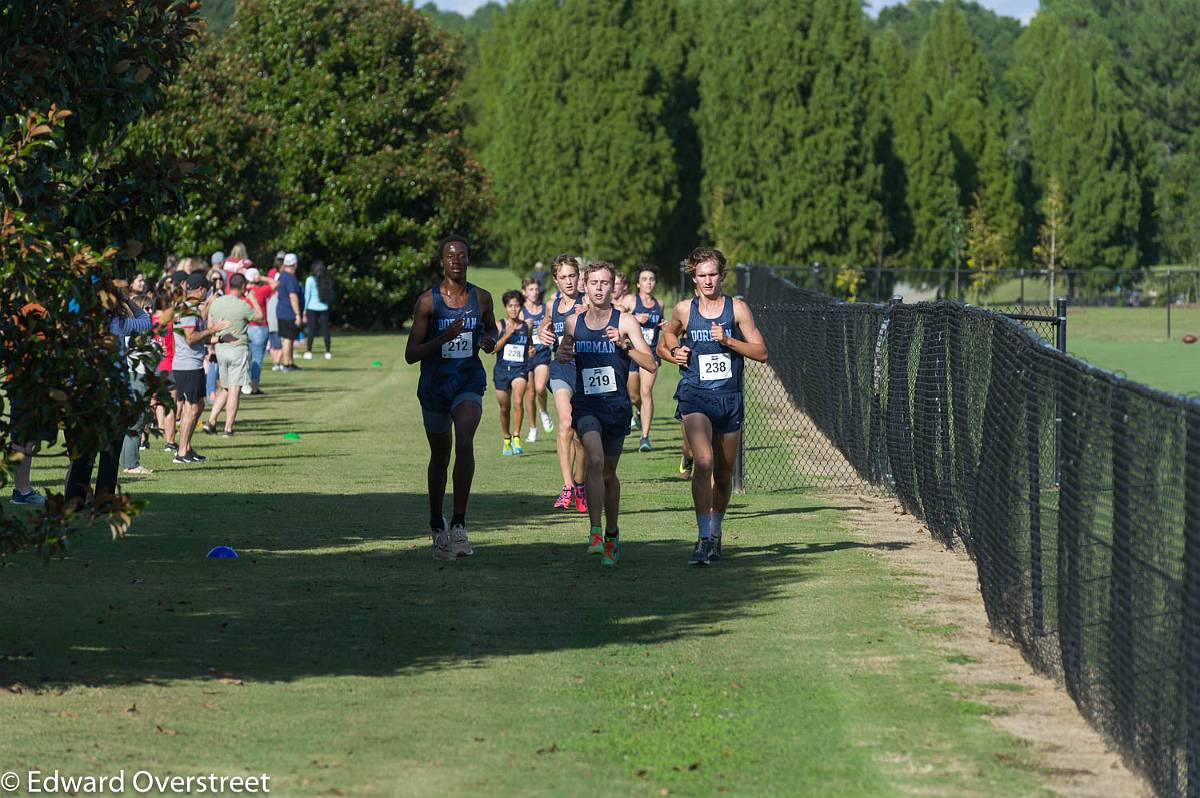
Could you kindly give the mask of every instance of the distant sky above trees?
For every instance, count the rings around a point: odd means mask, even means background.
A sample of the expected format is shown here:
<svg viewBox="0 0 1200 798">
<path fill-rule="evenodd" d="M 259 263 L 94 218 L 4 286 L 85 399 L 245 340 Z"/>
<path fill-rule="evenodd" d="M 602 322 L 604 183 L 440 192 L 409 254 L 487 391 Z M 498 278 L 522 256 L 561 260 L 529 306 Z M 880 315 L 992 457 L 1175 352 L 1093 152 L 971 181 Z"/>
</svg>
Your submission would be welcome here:
<svg viewBox="0 0 1200 798">
<path fill-rule="evenodd" d="M 991 9 L 1000 14 L 1017 18 L 1027 24 L 1037 10 L 1038 0 L 980 0 L 981 5 Z M 438 8 L 444 11 L 453 11 L 466 15 L 473 13 L 475 9 L 484 4 L 488 0 L 433 0 Z M 903 0 L 872 0 L 871 5 L 873 10 L 903 2 Z"/>
</svg>

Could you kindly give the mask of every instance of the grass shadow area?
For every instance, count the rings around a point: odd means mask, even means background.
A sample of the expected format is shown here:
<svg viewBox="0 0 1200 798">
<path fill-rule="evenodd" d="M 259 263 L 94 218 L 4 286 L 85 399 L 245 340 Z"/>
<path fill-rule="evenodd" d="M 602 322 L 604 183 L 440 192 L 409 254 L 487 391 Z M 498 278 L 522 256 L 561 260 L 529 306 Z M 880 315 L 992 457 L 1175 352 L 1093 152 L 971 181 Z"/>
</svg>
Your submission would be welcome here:
<svg viewBox="0 0 1200 798">
<path fill-rule="evenodd" d="M 611 645 L 650 644 L 714 634 L 713 626 L 743 614 L 760 612 L 787 585 L 804 578 L 804 560 L 823 551 L 801 545 L 727 546 L 727 561 L 716 569 L 688 570 L 688 541 L 626 540 L 620 566 L 609 571 L 585 553 L 578 516 L 519 509 L 545 506 L 544 496 L 509 492 L 472 497 L 471 520 L 480 532 L 473 534 L 475 556 L 452 564 L 432 561 L 423 519 L 424 495 L 373 493 L 344 496 L 304 493 L 273 498 L 232 493 L 142 495 L 152 503 L 125 543 L 107 546 L 102 532 L 91 532 L 68 558 L 45 569 L 24 560 L 5 570 L 6 615 L 0 659 L 0 681 L 35 686 L 92 685 L 235 677 L 249 681 L 288 681 L 315 675 L 374 675 L 479 665 L 490 658 Z M 209 547 L 231 544 L 242 555 L 236 560 L 206 559 Z M 518 530 L 509 528 L 515 511 L 526 519 Z M 214 508 L 223 508 L 224 524 L 212 522 Z M 522 533 L 536 529 L 540 543 Z"/>
</svg>

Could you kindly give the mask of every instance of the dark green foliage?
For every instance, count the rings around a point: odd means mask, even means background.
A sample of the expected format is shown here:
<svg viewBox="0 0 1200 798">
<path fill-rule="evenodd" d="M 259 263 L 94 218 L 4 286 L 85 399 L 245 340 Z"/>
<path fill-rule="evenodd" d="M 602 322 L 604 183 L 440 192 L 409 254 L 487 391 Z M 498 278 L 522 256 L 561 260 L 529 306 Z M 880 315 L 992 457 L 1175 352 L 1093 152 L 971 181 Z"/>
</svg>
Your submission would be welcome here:
<svg viewBox="0 0 1200 798">
<path fill-rule="evenodd" d="M 233 20 L 238 0 L 202 0 L 200 14 L 207 22 L 209 31 L 216 36 L 222 36 Z"/>
<path fill-rule="evenodd" d="M 118 341 L 108 333 L 109 317 L 120 305 L 118 279 L 128 277 L 148 235 L 150 220 L 169 210 L 192 166 L 173 157 L 167 146 L 152 147 L 126 139 L 131 126 L 163 101 L 163 87 L 175 76 L 200 24 L 187 3 L 144 0 L 57 4 L 56 14 L 44 3 L 13 0 L 0 13 L 0 374 L 0 486 L 7 482 L 9 446 L 63 436 L 72 456 L 98 451 L 140 417 L 149 400 L 131 397 Z M 90 510 L 65 505 L 61 495 L 50 495 L 45 511 L 14 518 L 0 506 L 0 559 L 27 545 L 46 554 L 63 551 L 75 511 L 109 522 L 114 534 L 123 534 L 137 506 L 126 495 L 96 498 Z M 128 350 L 132 358 L 152 364 L 159 357 L 142 338 Z M 151 391 L 166 395 L 156 375 L 148 379 Z M 21 402 L 21 419 L 12 417 L 13 401 Z"/>
<path fill-rule="evenodd" d="M 169 107 L 141 132 L 150 141 L 183 141 L 215 177 L 209 190 L 189 195 L 190 212 L 165 219 L 160 242 L 183 253 L 208 251 L 237 240 L 245 241 L 257 261 L 279 248 L 298 252 L 304 262 L 319 257 L 329 263 L 339 292 L 334 315 L 360 325 L 398 326 L 407 318 L 413 296 L 429 282 L 435 242 L 454 230 L 478 240 L 485 208 L 483 171 L 466 155 L 452 91 L 461 74 L 457 48 L 421 14 L 399 0 L 248 0 L 240 5 L 235 25 L 222 41 L 210 40 L 171 92 Z"/>
<path fill-rule="evenodd" d="M 491 127 L 483 153 L 499 198 L 493 223 L 503 255 L 515 266 L 548 259 L 563 250 L 612 259 L 623 265 L 678 257 L 668 249 L 680 196 L 679 140 L 688 120 L 675 105 L 685 78 L 684 43 L 675 4 L 576 0 L 528 0 L 511 4 L 484 51 L 500 73 L 492 82 L 497 100 L 487 113 Z"/>
<path fill-rule="evenodd" d="M 1022 29 L 1020 21 L 1014 18 L 1001 15 L 975 2 L 959 2 L 959 6 L 972 33 L 982 44 L 985 56 L 994 79 L 998 80 L 1008 70 L 1013 58 L 1013 49 Z M 925 35 L 930 29 L 934 13 L 943 4 L 938 0 L 910 0 L 904 3 L 889 6 L 880 10 L 878 17 L 872 26 L 877 33 L 890 31 L 896 34 L 911 57 L 915 56 Z"/>
<path fill-rule="evenodd" d="M 697 117 L 703 152 L 704 171 L 702 196 L 709 235 L 739 259 L 797 261 L 846 259 L 860 263 L 872 257 L 881 223 L 880 188 L 883 173 L 874 156 L 885 118 L 872 107 L 871 67 L 864 18 L 855 0 L 799 3 L 780 0 L 737 2 L 714 0 L 706 6 L 700 58 L 700 107 Z"/>
<path fill-rule="evenodd" d="M 1018 66 L 1013 75 L 1021 105 L 1027 104 L 1034 184 L 1042 192 L 1052 177 L 1058 179 L 1068 220 L 1064 233 L 1063 256 L 1072 268 L 1135 269 L 1142 261 L 1145 186 L 1140 167 L 1138 120 L 1131 112 L 1113 77 L 1104 43 L 1075 32 L 1056 17 L 1045 15 L 1038 17 L 1018 46 Z"/>
</svg>

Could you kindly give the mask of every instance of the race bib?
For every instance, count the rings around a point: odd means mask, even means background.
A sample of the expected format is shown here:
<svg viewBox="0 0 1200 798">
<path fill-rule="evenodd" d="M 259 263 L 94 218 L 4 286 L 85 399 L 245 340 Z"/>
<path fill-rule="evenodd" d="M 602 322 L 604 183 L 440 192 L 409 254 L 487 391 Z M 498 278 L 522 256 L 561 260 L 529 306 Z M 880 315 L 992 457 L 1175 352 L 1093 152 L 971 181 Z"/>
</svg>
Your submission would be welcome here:
<svg viewBox="0 0 1200 798">
<path fill-rule="evenodd" d="M 703 354 L 698 356 L 700 377 L 701 381 L 714 381 L 727 379 L 732 377 L 731 356 L 725 352 L 715 354 Z"/>
<path fill-rule="evenodd" d="M 520 344 L 505 344 L 503 352 L 503 358 L 505 361 L 521 363 L 525 361 L 525 346 Z"/>
<path fill-rule="evenodd" d="M 617 389 L 614 368 L 610 366 L 584 369 L 582 373 L 583 385 L 585 395 L 594 395 L 615 393 Z"/>
<path fill-rule="evenodd" d="M 453 339 L 443 344 L 441 348 L 441 356 L 445 359 L 463 359 L 471 356 L 473 347 L 472 333 L 464 331 Z"/>
<path fill-rule="evenodd" d="M 654 327 L 649 328 L 643 327 L 641 330 L 643 338 L 648 346 L 653 346 L 656 330 Z"/>
</svg>

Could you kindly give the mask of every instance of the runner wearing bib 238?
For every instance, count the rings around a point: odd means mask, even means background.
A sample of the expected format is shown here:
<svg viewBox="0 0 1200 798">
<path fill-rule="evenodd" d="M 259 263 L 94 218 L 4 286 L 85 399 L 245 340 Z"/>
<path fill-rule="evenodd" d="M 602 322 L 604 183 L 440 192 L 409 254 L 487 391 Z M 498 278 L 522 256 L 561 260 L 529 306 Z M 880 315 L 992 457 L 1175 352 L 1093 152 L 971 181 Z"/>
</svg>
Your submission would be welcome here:
<svg viewBox="0 0 1200 798">
<path fill-rule="evenodd" d="M 766 363 L 768 352 L 748 306 L 743 300 L 722 295 L 722 282 L 726 272 L 726 258 L 718 249 L 695 248 L 685 261 L 685 268 L 695 284 L 697 295 L 676 305 L 659 341 L 658 354 L 680 366 L 681 377 L 675 396 L 678 403 L 676 417 L 681 420 L 693 454 L 692 493 L 700 536 L 688 563 L 704 566 L 721 559 L 722 522 L 731 494 L 733 469 L 742 429 L 743 415 L 742 373 L 744 357 Z"/>
<path fill-rule="evenodd" d="M 567 318 L 558 354 L 561 363 L 574 358 L 576 385 L 572 400 L 572 423 L 582 440 L 586 458 L 588 507 L 590 528 L 588 553 L 600 553 L 602 566 L 614 566 L 620 558 L 619 515 L 620 485 L 616 472 L 632 410 L 626 387 L 631 360 L 650 373 L 657 369 L 654 355 L 646 344 L 636 318 L 612 306 L 613 266 L 598 260 L 584 269 L 584 284 L 590 308 Z"/>
</svg>

